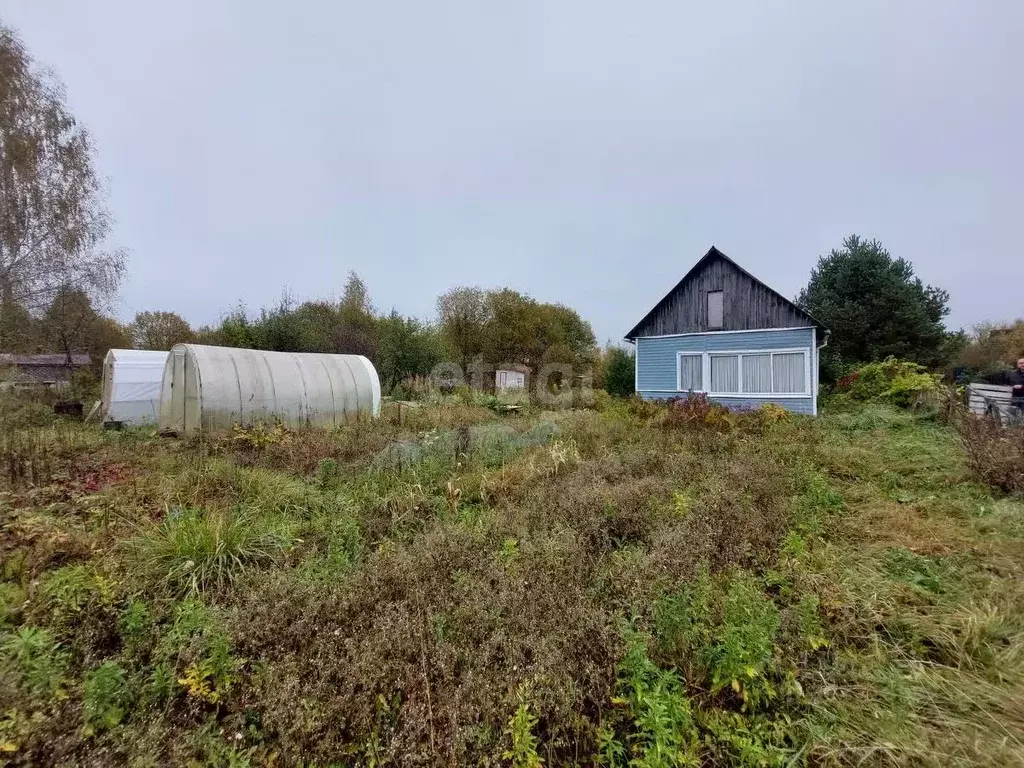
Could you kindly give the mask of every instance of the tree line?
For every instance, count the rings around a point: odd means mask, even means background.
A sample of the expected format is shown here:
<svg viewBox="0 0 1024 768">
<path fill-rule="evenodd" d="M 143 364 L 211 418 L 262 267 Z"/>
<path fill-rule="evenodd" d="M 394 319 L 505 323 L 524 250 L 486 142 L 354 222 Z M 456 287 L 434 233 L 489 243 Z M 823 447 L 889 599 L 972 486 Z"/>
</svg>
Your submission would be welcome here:
<svg viewBox="0 0 1024 768">
<path fill-rule="evenodd" d="M 191 331 L 180 317 L 169 323 L 169 313 L 141 313 L 131 326 L 138 346 L 167 349 L 170 344 L 185 341 L 279 351 L 363 354 L 375 364 L 384 387 L 389 389 L 407 378 L 429 376 L 440 362 L 453 362 L 465 373 L 476 363 L 492 368 L 502 365 L 521 365 L 535 372 L 545 363 L 558 362 L 580 369 L 591 365 L 597 354 L 593 329 L 576 311 L 563 305 L 540 302 L 510 287 L 486 290 L 476 287 L 455 287 L 437 298 L 437 317 L 428 321 L 401 314 L 395 309 L 383 314 L 375 309 L 366 286 L 357 273 L 350 273 L 339 301 L 297 301 L 286 292 L 275 306 L 250 317 L 241 305 L 223 317 L 219 325 Z M 163 328 L 173 327 L 175 335 L 144 331 L 158 320 Z"/>
<path fill-rule="evenodd" d="M 477 364 L 492 369 L 502 365 L 524 366 L 534 372 L 547 363 L 563 363 L 577 370 L 590 370 L 601 355 L 591 327 L 575 310 L 559 304 L 543 303 L 510 288 L 485 290 L 477 287 L 456 287 L 437 298 L 437 317 L 429 322 L 391 310 L 382 314 L 375 309 L 363 279 L 351 272 L 338 301 L 322 300 L 299 302 L 286 290 L 275 305 L 250 315 L 242 304 L 229 310 L 217 324 L 195 328 L 173 311 L 141 311 L 130 323 L 122 324 L 96 309 L 85 291 L 77 289 L 60 290 L 42 312 L 35 314 L 11 298 L 3 302 L 0 318 L 0 351 L 90 353 L 96 375 L 108 348 L 168 350 L 176 343 L 197 343 L 275 351 L 363 354 L 373 362 L 387 391 L 408 378 L 429 376 L 440 363 L 454 363 L 465 373 Z"/>
</svg>

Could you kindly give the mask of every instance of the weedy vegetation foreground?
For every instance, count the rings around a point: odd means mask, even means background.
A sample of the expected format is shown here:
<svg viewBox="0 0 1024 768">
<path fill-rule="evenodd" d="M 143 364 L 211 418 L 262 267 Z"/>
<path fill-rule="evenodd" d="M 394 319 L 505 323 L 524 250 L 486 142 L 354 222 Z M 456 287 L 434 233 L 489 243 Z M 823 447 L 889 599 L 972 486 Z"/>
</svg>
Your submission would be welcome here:
<svg viewBox="0 0 1024 768">
<path fill-rule="evenodd" d="M 986 450 L 1006 462 L 1005 450 L 978 445 L 1007 435 L 950 426 L 946 419 L 878 404 L 834 405 L 815 421 L 771 408 L 736 415 L 699 401 L 671 406 L 601 400 L 596 408 L 499 414 L 478 405 L 439 403 L 328 432 L 244 427 L 217 438 L 166 441 L 144 430 L 109 432 L 13 407 L 0 408 L 0 761 L 13 765 L 440 765 L 569 766 L 1024 765 L 1024 511 L 1015 463 L 992 478 Z"/>
</svg>

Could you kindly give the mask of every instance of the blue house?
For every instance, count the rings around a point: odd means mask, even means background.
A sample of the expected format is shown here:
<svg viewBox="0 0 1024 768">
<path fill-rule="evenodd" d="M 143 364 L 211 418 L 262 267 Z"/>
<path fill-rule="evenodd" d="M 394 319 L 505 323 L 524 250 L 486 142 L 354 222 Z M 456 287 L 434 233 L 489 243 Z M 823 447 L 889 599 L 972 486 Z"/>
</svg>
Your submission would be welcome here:
<svg viewBox="0 0 1024 768">
<path fill-rule="evenodd" d="M 704 392 L 711 400 L 730 407 L 753 407 L 772 402 L 797 413 L 817 414 L 818 366 L 819 349 L 827 343 L 828 333 L 811 315 L 749 273 L 713 246 L 666 296 L 659 301 L 625 337 L 636 345 L 636 392 L 645 399 L 664 399 Z"/>
</svg>

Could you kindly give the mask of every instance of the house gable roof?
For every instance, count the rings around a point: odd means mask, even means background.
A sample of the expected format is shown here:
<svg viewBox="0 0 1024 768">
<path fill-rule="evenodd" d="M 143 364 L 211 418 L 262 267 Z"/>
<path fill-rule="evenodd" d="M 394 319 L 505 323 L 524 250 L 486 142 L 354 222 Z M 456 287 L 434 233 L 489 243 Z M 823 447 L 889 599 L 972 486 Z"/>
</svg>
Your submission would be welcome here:
<svg viewBox="0 0 1024 768">
<path fill-rule="evenodd" d="M 711 262 L 715 260 L 721 260 L 751 281 L 759 286 L 782 302 L 798 315 L 806 319 L 808 325 L 824 329 L 823 325 L 805 310 L 754 276 L 721 251 L 712 245 L 702 258 L 698 260 L 673 288 L 663 297 L 652 308 L 625 336 L 626 341 L 634 341 L 644 327 L 675 295 L 682 288 Z"/>
</svg>

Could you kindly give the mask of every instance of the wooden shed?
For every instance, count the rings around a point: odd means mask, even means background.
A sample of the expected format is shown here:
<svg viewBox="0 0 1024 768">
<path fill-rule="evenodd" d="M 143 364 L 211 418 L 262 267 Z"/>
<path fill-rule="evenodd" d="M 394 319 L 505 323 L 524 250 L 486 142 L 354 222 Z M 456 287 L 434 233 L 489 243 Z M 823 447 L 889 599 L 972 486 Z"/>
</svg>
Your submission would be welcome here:
<svg viewBox="0 0 1024 768">
<path fill-rule="evenodd" d="M 89 354 L 75 354 L 67 355 L 62 353 L 46 354 L 22 354 L 0 353 L 0 369 L 4 372 L 0 380 L 0 384 L 7 389 L 62 389 L 69 385 L 74 371 L 87 366 L 92 362 Z"/>
<path fill-rule="evenodd" d="M 515 364 L 513 365 L 505 365 L 495 371 L 495 392 L 502 392 L 513 391 L 526 389 L 527 383 L 527 378 L 530 370 L 527 366 Z"/>
</svg>

